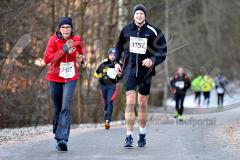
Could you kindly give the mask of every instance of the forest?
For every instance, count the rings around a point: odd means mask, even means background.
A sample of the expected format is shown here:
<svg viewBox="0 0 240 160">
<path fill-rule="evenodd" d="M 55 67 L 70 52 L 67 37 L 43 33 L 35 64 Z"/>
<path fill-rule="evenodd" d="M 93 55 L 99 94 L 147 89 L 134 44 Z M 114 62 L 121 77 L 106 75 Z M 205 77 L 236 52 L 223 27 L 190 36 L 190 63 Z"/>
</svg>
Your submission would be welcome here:
<svg viewBox="0 0 240 160">
<path fill-rule="evenodd" d="M 52 117 L 53 105 L 48 88 L 48 83 L 45 79 L 48 66 L 43 61 L 44 54 L 49 37 L 59 28 L 57 26 L 59 17 L 64 16 L 70 16 L 73 20 L 73 27 L 74 33 L 80 35 L 83 39 L 85 43 L 87 51 L 87 62 L 79 67 L 80 78 L 79 78 L 74 96 L 72 111 L 73 123 L 77 124 L 82 123 L 98 123 L 103 121 L 103 106 L 100 98 L 97 79 L 93 77 L 93 73 L 97 66 L 107 55 L 108 48 L 114 47 L 116 43 L 121 30 L 125 25 L 133 21 L 133 6 L 140 3 L 146 6 L 147 10 L 147 21 L 161 29 L 168 42 L 168 51 L 166 61 L 157 67 L 157 73 L 153 80 L 151 93 L 150 106 L 166 107 L 165 102 L 171 95 L 169 91 L 169 79 L 177 69 L 180 66 L 184 67 L 191 79 L 200 74 L 208 74 L 214 76 L 220 73 L 228 78 L 228 80 L 233 82 L 240 79 L 239 71 L 240 67 L 240 49 L 239 45 L 240 37 L 240 23 L 239 19 L 240 13 L 240 1 L 236 0 L 117 0 L 1 0 L 0 7 L 0 106 L 0 128 L 31 126 L 36 126 L 42 124 L 48 124 L 52 123 Z M 114 120 L 124 120 L 125 98 L 123 83 L 120 81 L 118 97 L 116 101 L 113 116 Z"/>
</svg>

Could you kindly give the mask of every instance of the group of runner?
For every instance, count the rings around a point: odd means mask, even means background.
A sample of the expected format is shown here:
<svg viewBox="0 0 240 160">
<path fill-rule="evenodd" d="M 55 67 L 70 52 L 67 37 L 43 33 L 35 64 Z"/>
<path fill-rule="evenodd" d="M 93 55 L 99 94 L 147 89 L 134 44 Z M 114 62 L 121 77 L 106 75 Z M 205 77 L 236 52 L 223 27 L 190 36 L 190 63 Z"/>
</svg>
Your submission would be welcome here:
<svg viewBox="0 0 240 160">
<path fill-rule="evenodd" d="M 113 108 L 113 101 L 116 94 L 116 84 L 123 77 L 126 93 L 126 103 L 125 118 L 127 131 L 125 140 L 124 147 L 129 148 L 133 147 L 133 128 L 135 120 L 135 114 L 134 109 L 137 97 L 139 107 L 138 111 L 139 133 L 139 138 L 137 142 L 139 147 L 144 147 L 146 144 L 146 133 L 147 107 L 151 83 L 152 77 L 155 73 L 155 67 L 164 61 L 166 56 L 167 48 L 165 37 L 159 28 L 155 27 L 146 21 L 146 8 L 142 4 L 138 4 L 133 9 L 134 18 L 133 22 L 125 26 L 121 31 L 115 47 L 108 50 L 108 57 L 99 65 L 94 73 L 95 77 L 100 78 L 101 94 L 104 100 L 105 110 L 105 127 L 106 129 L 110 128 L 111 119 Z M 78 77 L 78 63 L 84 63 L 85 59 L 85 48 L 81 37 L 74 35 L 72 19 L 69 17 L 60 17 L 59 22 L 58 31 L 50 38 L 44 56 L 44 62 L 50 65 L 45 79 L 49 81 L 49 87 L 54 104 L 53 133 L 55 134 L 56 148 L 61 151 L 68 151 L 67 145 L 69 137 L 71 122 L 70 110 L 73 98 L 74 91 Z M 124 56 L 121 55 L 124 51 Z"/>
<path fill-rule="evenodd" d="M 136 102 L 138 105 L 138 121 L 139 129 L 138 133 L 139 137 L 137 143 L 140 148 L 146 146 L 146 135 L 147 109 L 152 77 L 155 75 L 155 67 L 160 64 L 165 60 L 167 51 L 167 46 L 165 38 L 160 29 L 152 25 L 146 20 L 147 12 L 146 8 L 142 4 L 138 4 L 133 9 L 133 22 L 125 26 L 121 31 L 118 39 L 114 48 L 110 48 L 108 52 L 108 57 L 101 62 L 96 69 L 94 76 L 99 79 L 101 94 L 103 100 L 105 113 L 104 112 L 105 128 L 109 129 L 112 118 L 113 106 L 113 102 L 116 97 L 117 91 L 117 83 L 123 78 L 126 94 L 126 107 L 125 111 L 126 133 L 124 148 L 133 148 L 133 130 L 135 119 L 135 113 L 134 109 Z M 48 42 L 44 57 L 44 62 L 50 65 L 45 79 L 49 81 L 49 87 L 54 104 L 53 127 L 53 132 L 55 136 L 57 150 L 64 151 L 68 150 L 67 144 L 68 144 L 71 122 L 71 115 L 70 111 L 73 99 L 73 95 L 76 85 L 77 80 L 80 75 L 78 73 L 78 66 L 85 62 L 85 55 L 86 51 L 81 36 L 74 35 L 72 19 L 69 17 L 61 17 L 59 20 L 58 31 L 51 36 Z M 186 91 L 191 85 L 189 77 L 184 73 L 183 68 L 179 68 L 177 73 L 171 82 L 172 87 L 176 96 L 177 112 L 176 116 L 181 117 L 183 110 L 183 102 Z"/>
<path fill-rule="evenodd" d="M 193 91 L 195 92 L 195 101 L 198 106 L 202 105 L 201 104 L 201 94 L 203 93 L 204 98 L 203 103 L 203 105 L 208 106 L 209 106 L 210 102 L 211 92 L 214 88 L 216 89 L 217 97 L 217 103 L 220 110 L 222 110 L 223 109 L 224 97 L 227 88 L 226 87 L 228 83 L 227 79 L 223 76 L 220 74 L 213 78 L 209 75 L 203 75 L 205 76 L 199 75 L 191 82 Z"/>
<path fill-rule="evenodd" d="M 184 109 L 184 101 L 186 94 L 187 90 L 191 87 L 193 88 L 191 89 L 195 92 L 195 96 L 194 100 L 198 107 L 200 107 L 201 101 L 201 94 L 203 93 L 204 98 L 203 103 L 203 105 L 208 106 L 209 106 L 210 102 L 210 98 L 211 92 L 215 87 L 218 98 L 217 100 L 218 106 L 220 111 L 223 111 L 223 107 L 224 97 L 226 90 L 227 81 L 225 77 L 220 75 L 220 74 L 213 79 L 213 78 L 208 75 L 199 75 L 191 81 L 189 77 L 184 71 L 183 67 L 179 67 L 177 71 L 170 80 L 170 85 L 171 91 L 174 96 L 176 110 L 176 114 L 174 117 L 179 120 L 181 121 L 183 120 L 182 116 Z"/>
</svg>

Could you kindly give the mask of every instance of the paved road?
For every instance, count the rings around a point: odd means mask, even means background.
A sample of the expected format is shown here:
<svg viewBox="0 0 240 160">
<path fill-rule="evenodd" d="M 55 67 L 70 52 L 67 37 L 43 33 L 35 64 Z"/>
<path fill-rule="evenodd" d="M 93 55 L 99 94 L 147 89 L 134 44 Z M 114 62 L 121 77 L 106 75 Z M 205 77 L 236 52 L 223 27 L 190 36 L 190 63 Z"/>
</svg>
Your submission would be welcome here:
<svg viewBox="0 0 240 160">
<path fill-rule="evenodd" d="M 157 159 L 168 160 L 191 160 L 195 159 L 204 160 L 220 160 L 218 159 L 231 160 L 240 159 L 239 148 L 236 148 L 227 142 L 221 135 L 220 129 L 226 124 L 239 120 L 240 108 L 236 108 L 225 112 L 200 115 L 191 115 L 185 116 L 186 121 L 182 123 L 178 123 L 168 115 L 164 115 L 160 113 L 155 114 L 150 117 L 153 120 L 148 124 L 147 137 L 147 146 L 143 148 L 134 147 L 133 149 L 124 149 L 123 147 L 125 131 L 124 126 L 114 127 L 109 130 L 97 129 L 92 130 L 82 133 L 76 133 L 77 128 L 72 135 L 69 144 L 69 151 L 65 153 L 56 151 L 54 148 L 54 144 L 52 138 L 47 138 L 44 140 L 14 145 L 3 150 L 0 150 L 0 159 L 33 160 L 82 160 L 113 160 L 123 159 L 130 160 L 153 160 Z M 135 129 L 134 136 L 134 142 L 136 145 L 137 135 L 137 129 Z"/>
</svg>

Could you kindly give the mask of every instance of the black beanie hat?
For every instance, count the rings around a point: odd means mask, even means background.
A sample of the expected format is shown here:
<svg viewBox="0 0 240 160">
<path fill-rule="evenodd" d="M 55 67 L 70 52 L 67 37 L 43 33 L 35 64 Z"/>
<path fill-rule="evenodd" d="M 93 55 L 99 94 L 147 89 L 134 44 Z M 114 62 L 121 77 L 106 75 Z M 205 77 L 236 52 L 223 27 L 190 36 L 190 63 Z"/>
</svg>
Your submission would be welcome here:
<svg viewBox="0 0 240 160">
<path fill-rule="evenodd" d="M 60 17 L 59 20 L 59 29 L 62 25 L 67 24 L 71 26 L 71 28 L 73 28 L 72 21 L 73 20 L 69 17 Z"/>
<path fill-rule="evenodd" d="M 115 54 L 116 53 L 116 49 L 115 48 L 111 48 L 108 50 L 108 54 L 114 53 Z"/>
<path fill-rule="evenodd" d="M 141 4 L 138 4 L 134 6 L 133 11 L 133 13 L 134 15 L 136 11 L 139 10 L 143 11 L 146 17 L 146 7 L 145 6 Z"/>
</svg>

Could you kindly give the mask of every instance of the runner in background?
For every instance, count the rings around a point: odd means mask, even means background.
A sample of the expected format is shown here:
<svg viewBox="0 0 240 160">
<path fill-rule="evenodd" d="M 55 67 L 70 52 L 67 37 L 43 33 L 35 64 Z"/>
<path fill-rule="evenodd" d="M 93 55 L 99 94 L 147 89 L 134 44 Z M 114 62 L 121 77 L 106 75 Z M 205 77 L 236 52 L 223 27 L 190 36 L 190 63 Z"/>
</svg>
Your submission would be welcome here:
<svg viewBox="0 0 240 160">
<path fill-rule="evenodd" d="M 203 82 L 201 82 L 203 78 L 203 77 L 204 76 L 200 75 L 198 76 L 191 82 L 192 90 L 193 90 L 195 94 L 195 98 L 194 99 L 196 104 L 197 102 L 198 106 L 200 106 L 201 100 L 201 83 Z"/>
<path fill-rule="evenodd" d="M 226 90 L 226 86 L 228 83 L 228 82 L 224 76 L 220 75 L 219 74 L 216 78 L 215 76 L 215 82 L 216 86 L 215 86 L 217 94 L 217 98 L 218 96 L 217 100 L 218 106 L 221 112 L 222 110 L 223 112 L 224 97 Z"/>
<path fill-rule="evenodd" d="M 205 75 L 203 78 L 202 82 L 201 80 L 201 89 L 203 93 L 204 97 L 204 104 L 205 106 L 209 106 L 210 102 L 210 98 L 212 89 L 215 87 L 215 83 L 213 78 L 208 75 Z"/>
<path fill-rule="evenodd" d="M 119 80 L 121 79 L 121 75 L 117 75 L 115 69 L 115 55 L 116 51 L 115 48 L 110 48 L 108 52 L 108 58 L 103 60 L 99 65 L 96 70 L 94 74 L 95 78 L 99 78 L 100 90 L 101 95 L 104 106 L 104 111 L 105 111 L 104 115 L 105 125 L 105 129 L 109 129 L 110 127 L 110 123 L 112 119 L 113 106 L 113 102 L 115 99 L 117 95 L 117 89 L 116 85 Z"/>
<path fill-rule="evenodd" d="M 189 78 L 184 71 L 185 70 L 181 67 L 179 67 L 177 72 L 173 77 L 170 82 L 172 92 L 174 95 L 176 107 L 176 115 L 174 117 L 179 120 L 181 121 L 183 120 L 182 116 L 184 109 L 184 101 L 186 94 L 187 90 L 190 88 L 191 84 L 191 82 Z"/>
</svg>

